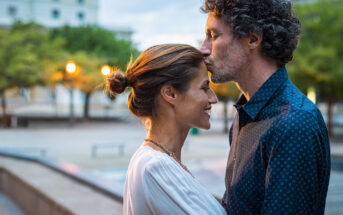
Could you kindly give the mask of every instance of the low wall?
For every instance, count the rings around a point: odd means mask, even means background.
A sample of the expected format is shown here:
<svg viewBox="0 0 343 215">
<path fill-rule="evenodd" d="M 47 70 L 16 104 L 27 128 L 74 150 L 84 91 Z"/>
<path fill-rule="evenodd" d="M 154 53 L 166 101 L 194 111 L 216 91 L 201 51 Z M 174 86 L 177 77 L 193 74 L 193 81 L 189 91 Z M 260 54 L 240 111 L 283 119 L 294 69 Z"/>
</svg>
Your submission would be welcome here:
<svg viewBox="0 0 343 215">
<path fill-rule="evenodd" d="M 46 195 L 42 193 L 37 189 L 24 181 L 6 169 L 0 167 L 0 190 L 7 195 L 24 211 L 28 214 L 37 215 L 48 215 L 52 214 L 69 215 L 75 214 L 74 213 L 56 202 L 50 198 Z"/>
<path fill-rule="evenodd" d="M 53 162 L 46 159 L 2 152 L 0 150 L 0 191 L 7 195 L 24 211 L 30 215 L 68 215 L 72 214 L 91 215 L 118 215 L 123 214 L 122 203 L 122 196 L 116 193 L 115 189 L 116 185 L 102 179 L 89 178 L 84 172 L 74 165 L 67 164 L 66 171 L 63 166 L 66 165 L 57 162 Z"/>
</svg>

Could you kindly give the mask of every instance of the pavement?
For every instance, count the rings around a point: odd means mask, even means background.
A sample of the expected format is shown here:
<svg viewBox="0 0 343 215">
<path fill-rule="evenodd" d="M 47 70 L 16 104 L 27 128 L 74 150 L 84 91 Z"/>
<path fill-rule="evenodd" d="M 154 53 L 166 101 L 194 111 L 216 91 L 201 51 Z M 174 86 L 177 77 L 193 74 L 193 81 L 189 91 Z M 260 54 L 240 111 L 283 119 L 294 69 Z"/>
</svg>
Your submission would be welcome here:
<svg viewBox="0 0 343 215">
<path fill-rule="evenodd" d="M 2 192 L 0 192 L 0 214 L 3 215 L 25 215 L 25 214 L 10 198 Z"/>
<path fill-rule="evenodd" d="M 0 148 L 9 148 L 15 150 L 24 149 L 28 154 L 41 155 L 42 149 L 46 150 L 45 156 L 58 160 L 68 161 L 77 165 L 82 168 L 101 174 L 108 170 L 119 169 L 123 170 L 127 167 L 132 155 L 142 142 L 145 136 L 145 131 L 141 124 L 138 120 L 130 120 L 130 122 L 110 122 L 78 123 L 72 128 L 67 127 L 67 122 L 51 123 L 41 122 L 30 123 L 30 128 L 0 129 Z M 221 167 L 224 174 L 225 170 L 225 161 L 229 152 L 228 141 L 227 135 L 222 133 L 222 121 L 219 119 L 212 119 L 211 124 L 212 128 L 208 131 L 200 130 L 198 135 L 189 135 L 184 146 L 182 154 L 184 163 L 190 164 L 189 169 L 196 172 L 198 167 L 205 165 L 204 161 L 213 161 L 211 165 Z M 343 169 L 339 171 L 333 171 L 329 191 L 326 215 L 343 214 Z M 98 149 L 96 157 L 92 156 L 92 148 L 94 144 L 101 143 L 114 143 L 117 142 L 125 142 L 124 155 L 119 155 L 117 147 Z M 343 157 L 343 141 L 335 140 L 331 145 L 332 156 Z M 222 178 L 218 183 L 223 183 L 225 178 L 219 177 Z M 221 193 L 221 190 L 216 190 L 215 193 Z M 106 173 L 102 175 L 106 178 Z"/>
</svg>

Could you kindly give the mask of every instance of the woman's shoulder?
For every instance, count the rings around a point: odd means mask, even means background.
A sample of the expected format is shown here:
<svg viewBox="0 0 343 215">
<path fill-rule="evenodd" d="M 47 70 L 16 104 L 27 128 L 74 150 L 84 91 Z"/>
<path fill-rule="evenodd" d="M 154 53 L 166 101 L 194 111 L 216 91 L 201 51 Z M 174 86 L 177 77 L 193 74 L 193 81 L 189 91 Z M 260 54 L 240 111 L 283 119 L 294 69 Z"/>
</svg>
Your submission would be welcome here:
<svg viewBox="0 0 343 215">
<path fill-rule="evenodd" d="M 226 214 L 219 204 L 201 185 L 172 158 L 166 154 L 155 150 L 150 147 L 140 147 L 135 154 L 132 161 L 136 166 L 131 166 L 132 170 L 129 170 L 132 174 L 130 179 L 136 179 L 126 183 L 131 185 L 139 183 L 139 186 L 132 186 L 141 191 L 142 194 L 151 207 L 155 207 L 164 212 L 163 214 L 186 214 L 194 214 L 198 212 L 205 212 L 202 214 Z"/>
</svg>

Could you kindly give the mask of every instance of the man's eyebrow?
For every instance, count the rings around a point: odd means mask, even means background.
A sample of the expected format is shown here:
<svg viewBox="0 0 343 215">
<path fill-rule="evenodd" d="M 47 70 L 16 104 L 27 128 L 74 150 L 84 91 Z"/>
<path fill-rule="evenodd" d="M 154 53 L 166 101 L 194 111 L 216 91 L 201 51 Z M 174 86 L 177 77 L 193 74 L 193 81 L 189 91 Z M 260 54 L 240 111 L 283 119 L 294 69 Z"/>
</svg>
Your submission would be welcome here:
<svg viewBox="0 0 343 215">
<path fill-rule="evenodd" d="M 205 30 L 211 32 L 216 32 L 219 30 L 214 26 L 210 26 L 212 27 L 209 27 Z"/>
</svg>

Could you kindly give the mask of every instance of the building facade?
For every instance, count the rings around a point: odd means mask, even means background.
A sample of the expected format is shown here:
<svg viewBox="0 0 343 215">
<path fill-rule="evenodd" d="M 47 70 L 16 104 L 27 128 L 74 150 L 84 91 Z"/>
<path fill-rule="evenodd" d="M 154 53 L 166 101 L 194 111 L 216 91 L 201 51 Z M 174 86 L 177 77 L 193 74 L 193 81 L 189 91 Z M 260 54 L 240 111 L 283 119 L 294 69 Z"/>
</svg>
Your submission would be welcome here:
<svg viewBox="0 0 343 215">
<path fill-rule="evenodd" d="M 77 26 L 85 24 L 98 24 L 98 0 L 0 0 L 0 23 L 3 25 L 10 25 L 16 20 L 20 20 L 24 22 L 28 22 L 33 21 L 47 27 L 57 27 L 65 25 Z"/>
<path fill-rule="evenodd" d="M 0 26 L 5 27 L 9 26 L 14 22 L 18 20 L 25 22 L 33 21 L 46 27 L 51 28 L 67 25 L 73 26 L 88 25 L 99 25 L 98 18 L 98 14 L 99 8 L 98 4 L 99 0 L 0 0 Z M 101 26 L 116 33 L 117 37 L 123 39 L 130 40 L 133 32 L 130 28 L 111 26 Z"/>
</svg>

